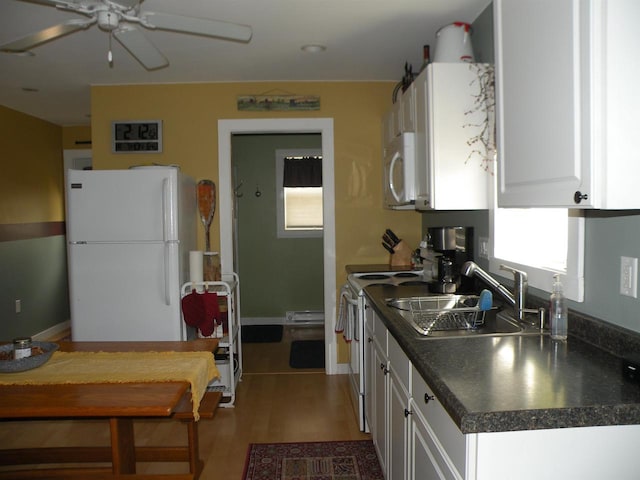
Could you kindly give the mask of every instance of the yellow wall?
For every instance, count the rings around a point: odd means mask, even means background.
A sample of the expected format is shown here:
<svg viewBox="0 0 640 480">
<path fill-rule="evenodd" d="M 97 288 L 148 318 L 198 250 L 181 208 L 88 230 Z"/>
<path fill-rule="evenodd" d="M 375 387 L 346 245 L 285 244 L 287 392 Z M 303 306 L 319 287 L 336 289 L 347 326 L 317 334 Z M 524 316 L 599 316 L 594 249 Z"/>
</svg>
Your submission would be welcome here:
<svg viewBox="0 0 640 480">
<path fill-rule="evenodd" d="M 2 132 L 2 174 L 0 174 L 0 224 L 32 223 L 64 221 L 64 192 L 62 166 L 62 128 L 58 126 L 8 108 L 0 106 L 0 132 Z"/>
<path fill-rule="evenodd" d="M 285 82 L 281 83 L 227 83 L 120 86 L 92 86 L 92 131 L 94 167 L 99 169 L 126 168 L 132 165 L 158 163 L 180 165 L 183 171 L 197 180 L 205 178 L 218 182 L 218 160 L 217 123 L 218 119 L 323 117 L 334 119 L 336 256 L 337 286 L 345 282 L 344 266 L 348 264 L 387 263 L 388 255 L 381 245 L 381 234 L 390 227 L 412 246 L 417 246 L 421 232 L 421 217 L 416 211 L 402 212 L 382 209 L 381 125 L 383 113 L 390 107 L 393 84 L 388 82 Z M 125 154 L 115 155 L 111 153 L 111 121 L 116 120 L 144 120 L 162 119 L 164 140 L 162 154 Z M 321 110 L 309 112 L 241 112 L 237 110 L 236 97 L 243 94 L 260 94 L 265 92 L 307 94 L 315 94 L 321 96 Z M 212 249 L 219 250 L 219 215 L 215 215 L 211 231 Z M 346 351 L 341 348 L 337 359 L 342 362 Z M 199 239 L 202 248 L 204 235 L 200 226 Z"/>
<path fill-rule="evenodd" d="M 92 145 L 86 142 L 91 142 L 91 130 L 90 126 L 72 126 L 70 127 L 64 127 L 62 132 L 63 136 L 62 141 L 64 150 L 77 149 L 91 149 Z"/>
</svg>

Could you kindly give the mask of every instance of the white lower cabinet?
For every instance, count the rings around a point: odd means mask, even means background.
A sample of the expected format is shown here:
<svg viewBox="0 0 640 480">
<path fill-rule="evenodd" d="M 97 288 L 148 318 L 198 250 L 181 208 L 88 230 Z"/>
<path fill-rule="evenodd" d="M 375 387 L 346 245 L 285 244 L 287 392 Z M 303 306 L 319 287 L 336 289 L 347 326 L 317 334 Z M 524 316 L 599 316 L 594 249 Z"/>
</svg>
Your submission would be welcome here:
<svg viewBox="0 0 640 480">
<path fill-rule="evenodd" d="M 387 377 L 388 373 L 387 344 L 387 331 L 378 317 L 373 315 L 373 340 L 370 344 L 369 352 L 371 357 L 372 368 L 368 373 L 369 386 L 366 390 L 365 405 L 370 401 L 371 409 L 371 414 L 368 420 L 370 430 L 383 472 L 387 471 L 387 460 L 388 456 L 387 445 L 387 404 L 388 392 Z"/>
<path fill-rule="evenodd" d="M 372 366 L 368 373 L 369 386 L 366 390 L 366 402 L 370 407 L 368 419 L 373 439 L 386 480 L 527 480 L 579 478 L 583 480 L 599 480 L 612 477 L 618 480 L 637 480 L 640 469 L 640 458 L 635 451 L 640 439 L 640 425 L 608 426 L 463 434 L 382 322 L 374 313 L 368 334 L 373 341 L 367 343 Z"/>
<path fill-rule="evenodd" d="M 408 473 L 407 478 L 416 479 L 437 479 L 458 478 L 454 477 L 446 476 L 439 464 L 438 459 L 438 450 L 434 440 L 433 434 L 430 430 L 426 421 L 417 411 L 412 409 L 409 444 Z"/>
<path fill-rule="evenodd" d="M 388 355 L 389 359 L 387 419 L 388 423 L 387 434 L 388 454 L 388 479 L 399 480 L 407 479 L 407 471 L 408 433 L 409 401 L 410 397 L 409 382 L 410 362 L 393 337 L 388 335 Z"/>
<path fill-rule="evenodd" d="M 374 362 L 375 367 L 373 371 L 374 375 L 373 385 L 372 385 L 374 396 L 373 400 L 374 412 L 374 426 L 370 427 L 374 442 L 379 458 L 383 472 L 387 471 L 388 460 L 387 439 L 388 435 L 387 430 L 387 409 L 388 387 L 387 383 L 388 367 L 388 362 L 386 356 L 378 345 L 374 344 Z"/>
<path fill-rule="evenodd" d="M 372 427 L 374 407 L 373 406 L 373 395 L 368 394 L 372 384 L 371 373 L 374 369 L 374 361 L 373 356 L 374 344 L 373 317 L 375 314 L 373 309 L 365 298 L 364 320 L 365 324 L 365 338 L 360 341 L 364 341 L 364 364 L 362 372 L 365 376 L 364 380 L 365 384 L 365 400 L 364 404 L 365 420 L 369 432 L 374 432 Z"/>
<path fill-rule="evenodd" d="M 407 430 L 407 419 L 405 413 L 408 407 L 408 394 L 392 373 L 389 379 L 388 430 L 389 434 L 387 438 L 388 442 L 388 479 L 403 480 L 407 478 L 406 474 Z"/>
<path fill-rule="evenodd" d="M 410 443 L 411 447 L 409 460 L 415 473 L 407 478 L 415 479 L 460 479 L 464 478 L 466 458 L 466 439 L 418 372 L 412 366 L 412 395 L 410 403 L 411 418 L 410 427 Z M 416 469 L 425 473 L 417 473 Z"/>
<path fill-rule="evenodd" d="M 465 438 L 430 391 L 394 338 L 374 314 L 372 329 L 368 331 L 367 343 L 372 367 L 368 376 L 370 388 L 366 392 L 365 404 L 370 405 L 369 426 L 386 480 L 424 480 L 461 479 L 458 469 L 464 470 L 465 452 Z M 451 448 L 457 450 L 450 455 L 444 448 Z M 428 399 L 424 406 L 419 404 L 420 399 Z M 461 467 L 455 464 L 461 460 Z"/>
</svg>

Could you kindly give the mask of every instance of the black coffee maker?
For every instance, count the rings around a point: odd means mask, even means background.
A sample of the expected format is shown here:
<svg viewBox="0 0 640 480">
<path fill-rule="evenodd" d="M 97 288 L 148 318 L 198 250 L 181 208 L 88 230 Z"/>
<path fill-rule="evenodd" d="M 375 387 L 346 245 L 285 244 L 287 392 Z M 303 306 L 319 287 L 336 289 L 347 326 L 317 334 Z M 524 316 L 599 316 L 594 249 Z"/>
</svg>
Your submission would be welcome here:
<svg viewBox="0 0 640 480">
<path fill-rule="evenodd" d="M 430 292 L 437 293 L 469 293 L 473 291 L 473 282 L 471 278 L 461 275 L 461 267 L 466 261 L 473 260 L 473 227 L 433 227 L 426 229 L 428 233 L 426 239 L 427 249 L 431 251 L 432 257 L 437 264 L 437 270 L 428 284 Z"/>
</svg>

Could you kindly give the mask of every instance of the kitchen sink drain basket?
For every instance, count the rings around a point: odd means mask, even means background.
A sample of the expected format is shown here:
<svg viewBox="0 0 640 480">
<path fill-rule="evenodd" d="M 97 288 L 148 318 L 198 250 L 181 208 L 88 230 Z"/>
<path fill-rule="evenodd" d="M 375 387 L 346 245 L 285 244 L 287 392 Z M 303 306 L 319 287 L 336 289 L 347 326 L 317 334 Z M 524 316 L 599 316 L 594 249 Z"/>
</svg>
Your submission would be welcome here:
<svg viewBox="0 0 640 480">
<path fill-rule="evenodd" d="M 431 297 L 412 299 L 409 303 L 408 307 L 412 322 L 426 334 L 432 331 L 458 330 L 475 329 L 484 324 L 485 312 L 480 310 L 477 305 L 478 297 L 474 296 L 459 296 L 452 298 L 446 297 Z M 437 308 L 433 308 L 435 303 Z"/>
</svg>

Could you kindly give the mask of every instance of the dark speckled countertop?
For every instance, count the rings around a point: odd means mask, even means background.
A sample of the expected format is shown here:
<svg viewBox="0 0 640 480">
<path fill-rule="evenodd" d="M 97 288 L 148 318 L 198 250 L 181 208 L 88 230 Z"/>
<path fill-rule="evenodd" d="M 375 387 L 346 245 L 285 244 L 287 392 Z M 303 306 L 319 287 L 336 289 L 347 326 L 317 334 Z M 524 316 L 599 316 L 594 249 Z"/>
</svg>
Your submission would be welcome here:
<svg viewBox="0 0 640 480">
<path fill-rule="evenodd" d="M 570 315 L 570 337 L 566 342 L 553 342 L 548 335 L 429 339 L 420 336 L 407 324 L 399 320 L 385 302 L 385 298 L 426 294 L 424 287 L 371 286 L 364 289 L 376 312 L 463 433 L 506 431 L 589 426 L 640 424 L 640 385 L 622 378 L 622 362 L 619 357 L 587 340 L 571 335 L 581 330 L 598 332 L 610 344 L 614 343 L 610 333 L 604 334 L 602 324 L 583 326 L 584 319 L 573 319 Z M 622 343 L 627 342 L 628 331 L 621 332 Z M 638 343 L 623 346 L 636 349 Z"/>
</svg>

